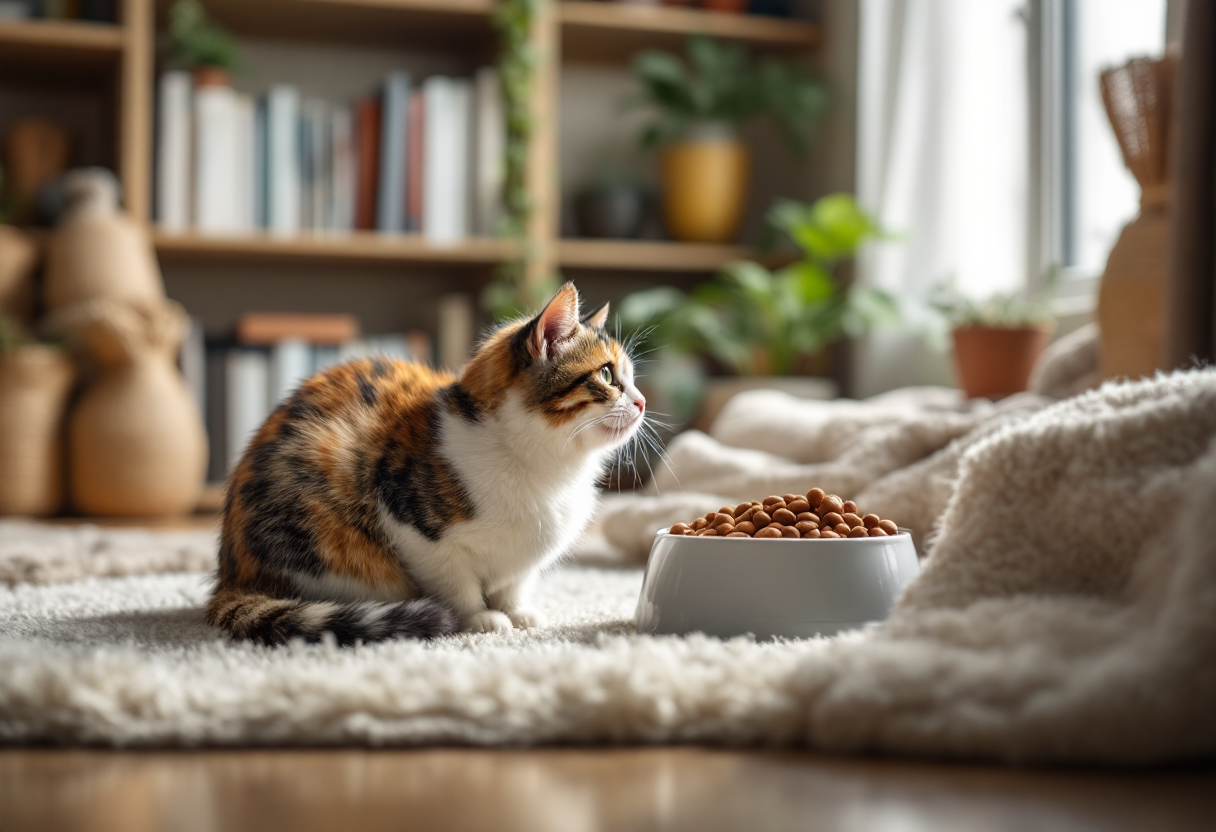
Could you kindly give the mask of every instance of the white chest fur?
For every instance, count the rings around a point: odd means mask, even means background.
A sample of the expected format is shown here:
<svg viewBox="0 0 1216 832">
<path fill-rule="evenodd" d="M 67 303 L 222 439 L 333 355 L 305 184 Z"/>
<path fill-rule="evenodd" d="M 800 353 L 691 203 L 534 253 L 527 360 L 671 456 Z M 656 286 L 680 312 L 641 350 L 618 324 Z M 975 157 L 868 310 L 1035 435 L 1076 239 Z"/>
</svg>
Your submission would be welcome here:
<svg viewBox="0 0 1216 832">
<path fill-rule="evenodd" d="M 446 528 L 438 541 L 427 539 L 412 526 L 401 524 L 382 510 L 381 519 L 404 565 L 428 595 L 453 596 L 475 583 L 484 597 L 554 562 L 572 546 L 593 515 L 597 499 L 595 484 L 607 453 L 582 450 L 566 441 L 570 431 L 556 431 L 508 401 L 491 420 L 470 423 L 457 416 L 445 417 L 440 434 L 442 453 L 466 487 L 473 505 L 473 517 Z"/>
</svg>

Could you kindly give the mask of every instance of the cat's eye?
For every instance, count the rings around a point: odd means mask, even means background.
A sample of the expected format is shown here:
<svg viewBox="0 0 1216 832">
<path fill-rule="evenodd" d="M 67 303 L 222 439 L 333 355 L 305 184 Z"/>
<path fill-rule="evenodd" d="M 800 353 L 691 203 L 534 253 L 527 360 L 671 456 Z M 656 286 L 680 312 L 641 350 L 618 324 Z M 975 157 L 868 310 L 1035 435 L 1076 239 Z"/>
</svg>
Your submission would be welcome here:
<svg viewBox="0 0 1216 832">
<path fill-rule="evenodd" d="M 606 365 L 599 370 L 599 379 L 605 384 L 611 386 L 614 382 L 614 374 L 610 365 Z"/>
</svg>

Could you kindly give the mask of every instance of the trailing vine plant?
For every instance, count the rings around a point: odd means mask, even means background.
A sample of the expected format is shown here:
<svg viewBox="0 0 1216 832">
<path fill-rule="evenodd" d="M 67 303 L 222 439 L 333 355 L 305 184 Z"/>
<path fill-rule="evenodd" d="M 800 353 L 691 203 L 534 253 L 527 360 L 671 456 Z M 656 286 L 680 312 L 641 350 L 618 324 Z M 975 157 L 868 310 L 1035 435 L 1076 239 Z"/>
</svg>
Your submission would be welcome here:
<svg viewBox="0 0 1216 832">
<path fill-rule="evenodd" d="M 538 57 L 531 39 L 531 32 L 541 0 L 498 0 L 493 16 L 493 23 L 499 38 L 499 80 L 504 102 L 506 128 L 501 235 L 518 242 L 518 254 L 498 268 L 494 281 L 485 290 L 482 303 L 498 321 L 510 318 L 543 302 L 549 287 L 548 282 L 538 285 L 528 283 L 527 275 L 532 255 L 527 239 L 527 230 L 533 207 L 527 184 L 529 146 L 533 133 L 534 121 L 531 109 Z"/>
</svg>

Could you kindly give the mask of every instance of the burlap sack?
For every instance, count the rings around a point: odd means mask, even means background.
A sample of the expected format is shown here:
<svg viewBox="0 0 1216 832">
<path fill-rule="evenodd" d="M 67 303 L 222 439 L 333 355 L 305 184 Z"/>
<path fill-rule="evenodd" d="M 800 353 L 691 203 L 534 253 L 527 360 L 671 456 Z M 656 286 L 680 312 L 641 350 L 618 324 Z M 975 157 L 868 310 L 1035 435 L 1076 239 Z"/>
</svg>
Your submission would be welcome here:
<svg viewBox="0 0 1216 832">
<path fill-rule="evenodd" d="M 48 346 L 31 345 L 19 348 L 16 352 L 0 356 L 0 514 L 45 516 L 56 513 L 63 505 L 63 478 L 64 422 L 75 372 L 74 363 L 65 351 Z"/>
</svg>

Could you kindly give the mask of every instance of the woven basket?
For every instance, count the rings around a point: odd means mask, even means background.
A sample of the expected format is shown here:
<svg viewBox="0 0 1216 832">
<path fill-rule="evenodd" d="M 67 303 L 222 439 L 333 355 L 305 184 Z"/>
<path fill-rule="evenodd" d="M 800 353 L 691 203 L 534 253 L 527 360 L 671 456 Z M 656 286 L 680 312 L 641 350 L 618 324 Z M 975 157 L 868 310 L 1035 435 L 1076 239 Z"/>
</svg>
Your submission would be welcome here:
<svg viewBox="0 0 1216 832">
<path fill-rule="evenodd" d="M 65 415 L 75 373 L 74 365 L 67 353 L 55 348 L 35 345 L 23 347 L 13 354 L 0 356 L 0 514 L 45 516 L 56 513 L 63 505 L 63 460 Z"/>
</svg>

